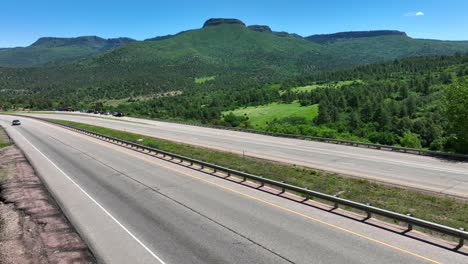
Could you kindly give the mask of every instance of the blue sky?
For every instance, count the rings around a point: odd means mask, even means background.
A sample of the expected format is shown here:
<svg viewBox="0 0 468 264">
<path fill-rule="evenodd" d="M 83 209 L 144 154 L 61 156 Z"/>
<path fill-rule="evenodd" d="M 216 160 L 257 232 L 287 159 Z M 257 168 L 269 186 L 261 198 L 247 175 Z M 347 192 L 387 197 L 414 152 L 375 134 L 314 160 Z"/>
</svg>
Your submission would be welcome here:
<svg viewBox="0 0 468 264">
<path fill-rule="evenodd" d="M 406 31 L 411 37 L 456 40 L 468 40 L 468 0 L 394 0 L 390 1 L 380 0 L 325 0 L 288 0 L 236 0 L 232 1 L 214 0 L 170 0 L 166 1 L 150 0 L 133 0 L 129 1 L 115 0 L 81 0 L 77 1 L 57 0 L 2 0 L 0 7 L 0 47 L 26 46 L 43 36 L 71 37 L 85 35 L 96 35 L 107 38 L 124 36 L 134 38 L 139 40 L 156 36 L 176 33 L 183 30 L 201 27 L 205 20 L 212 17 L 222 17 L 239 18 L 247 24 L 265 24 L 277 31 L 286 31 L 306 36 L 313 34 L 357 30 L 392 29 Z"/>
</svg>

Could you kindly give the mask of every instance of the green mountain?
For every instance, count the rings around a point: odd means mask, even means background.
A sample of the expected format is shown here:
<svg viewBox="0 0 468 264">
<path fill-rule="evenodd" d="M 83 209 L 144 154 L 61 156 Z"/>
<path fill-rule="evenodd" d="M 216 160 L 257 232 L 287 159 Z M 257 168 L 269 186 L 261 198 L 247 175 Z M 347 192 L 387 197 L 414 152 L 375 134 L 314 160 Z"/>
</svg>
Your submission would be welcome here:
<svg viewBox="0 0 468 264">
<path fill-rule="evenodd" d="M 7 67 L 26 67 L 39 65 L 56 62 L 65 62 L 87 57 L 97 54 L 134 41 L 133 39 L 125 38 L 105 39 L 94 36 L 83 36 L 85 37 L 69 38 L 55 38 L 49 37 L 41 38 L 31 45 L 27 47 L 7 48 L 0 49 L 0 66 Z"/>
<path fill-rule="evenodd" d="M 346 68 L 356 65 L 414 56 L 448 54 L 459 52 L 468 52 L 468 42 L 442 41 L 413 39 L 403 34 L 342 35 L 335 36 L 333 41 L 315 41 L 294 34 L 274 32 L 263 26 L 246 27 L 243 22 L 233 19 L 209 19 L 201 29 L 192 30 L 150 41 L 142 41 L 132 42 L 92 57 L 67 64 L 53 65 L 42 67 L 15 69 L 9 68 L 0 68 L 0 94 L 16 98 L 44 97 L 54 101 L 67 100 L 74 104 L 81 101 L 91 102 L 101 99 L 116 99 L 137 96 L 149 96 L 169 91 L 181 91 L 191 93 L 202 87 L 213 91 L 234 89 L 238 91 L 261 87 L 268 83 L 281 82 L 285 80 L 319 72 Z M 84 47 L 74 42 L 73 46 L 55 39 L 45 39 L 34 44 L 32 48 L 47 50 L 68 47 Z M 99 38 L 84 39 L 84 43 L 103 43 Z M 95 44 L 93 50 L 103 51 L 102 45 Z"/>
<path fill-rule="evenodd" d="M 398 31 L 394 30 L 376 30 L 372 31 L 359 31 L 341 32 L 330 34 L 318 34 L 305 37 L 308 40 L 321 44 L 329 42 L 333 42 L 338 40 L 347 39 L 366 38 L 382 36 L 407 36 L 405 32 Z"/>
<path fill-rule="evenodd" d="M 394 34 L 378 34 L 371 37 L 362 37 L 340 38 L 321 44 L 322 47 L 332 54 L 339 55 L 343 61 L 359 64 L 363 64 L 417 56 L 444 55 L 450 55 L 458 52 L 461 53 L 467 52 L 468 41 L 447 41 L 423 39 L 416 39 L 409 37 L 404 33 L 395 31 L 383 31 L 384 33 L 394 32 Z"/>
<path fill-rule="evenodd" d="M 320 54 L 320 46 L 301 38 L 281 37 L 274 34 L 258 32 L 238 24 L 222 24 L 202 28 L 157 41 L 134 42 L 80 61 L 64 65 L 53 65 L 45 67 L 16 69 L 6 68 L 0 69 L 0 86 L 11 93 L 20 93 L 26 96 L 34 94 L 48 97 L 58 101 L 66 93 L 68 98 L 96 100 L 102 98 L 118 98 L 159 93 L 171 90 L 186 90 L 197 86 L 193 79 L 200 77 L 216 76 L 214 83 L 222 87 L 250 86 L 275 80 L 285 79 L 303 72 L 315 71 L 314 67 L 308 67 L 301 58 L 314 56 Z M 323 65 L 327 58 L 319 58 L 324 62 L 316 62 Z"/>
</svg>

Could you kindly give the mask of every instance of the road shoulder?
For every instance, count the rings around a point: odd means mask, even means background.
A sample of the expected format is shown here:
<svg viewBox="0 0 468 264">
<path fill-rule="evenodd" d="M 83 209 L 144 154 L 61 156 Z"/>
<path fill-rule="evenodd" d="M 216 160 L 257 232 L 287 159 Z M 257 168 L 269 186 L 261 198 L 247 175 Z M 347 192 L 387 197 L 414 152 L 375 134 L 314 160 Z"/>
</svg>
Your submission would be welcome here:
<svg viewBox="0 0 468 264">
<path fill-rule="evenodd" d="M 57 204 L 47 191 L 42 182 L 37 176 L 29 163 L 19 149 L 14 146 L 0 148 L 0 263 L 97 263 L 87 246 L 65 217 Z"/>
</svg>

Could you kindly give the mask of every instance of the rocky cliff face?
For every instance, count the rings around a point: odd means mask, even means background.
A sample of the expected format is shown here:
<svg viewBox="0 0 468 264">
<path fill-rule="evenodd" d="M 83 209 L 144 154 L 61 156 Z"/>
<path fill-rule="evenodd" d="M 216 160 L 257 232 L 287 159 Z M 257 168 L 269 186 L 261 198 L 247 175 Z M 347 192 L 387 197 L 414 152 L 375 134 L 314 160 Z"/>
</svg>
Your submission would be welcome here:
<svg viewBox="0 0 468 264">
<path fill-rule="evenodd" d="M 211 18 L 206 21 L 203 26 L 204 28 L 210 26 L 215 26 L 223 24 L 237 24 L 245 26 L 245 24 L 241 21 L 237 19 L 227 18 Z"/>
<path fill-rule="evenodd" d="M 259 32 L 267 32 L 271 33 L 272 31 L 270 27 L 265 25 L 252 25 L 248 26 L 249 29 Z"/>
</svg>

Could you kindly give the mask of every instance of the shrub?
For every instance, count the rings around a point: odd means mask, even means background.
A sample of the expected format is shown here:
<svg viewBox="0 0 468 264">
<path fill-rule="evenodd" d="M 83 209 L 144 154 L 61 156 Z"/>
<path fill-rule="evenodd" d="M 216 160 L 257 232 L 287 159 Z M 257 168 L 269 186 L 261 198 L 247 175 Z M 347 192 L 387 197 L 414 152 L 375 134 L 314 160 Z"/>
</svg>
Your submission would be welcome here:
<svg viewBox="0 0 468 264">
<path fill-rule="evenodd" d="M 400 143 L 403 147 L 414 148 L 422 148 L 421 141 L 418 134 L 411 133 L 410 131 L 406 131 L 403 133 L 403 137 L 400 138 Z"/>
</svg>

